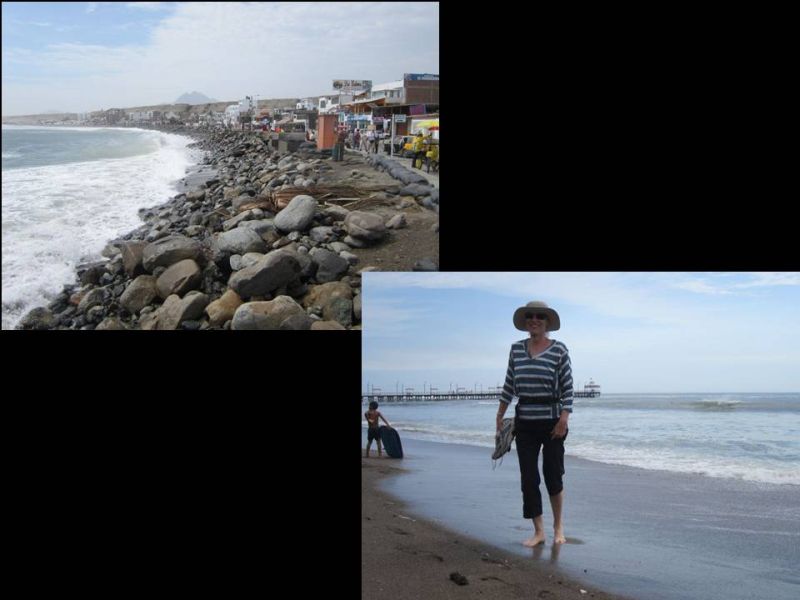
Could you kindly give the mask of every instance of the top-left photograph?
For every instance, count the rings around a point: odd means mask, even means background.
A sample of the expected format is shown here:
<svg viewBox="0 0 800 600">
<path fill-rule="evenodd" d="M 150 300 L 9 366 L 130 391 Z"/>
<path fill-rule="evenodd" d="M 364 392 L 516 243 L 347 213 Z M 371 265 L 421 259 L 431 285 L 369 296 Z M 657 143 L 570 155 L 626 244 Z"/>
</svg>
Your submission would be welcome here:
<svg viewBox="0 0 800 600">
<path fill-rule="evenodd" d="M 439 269 L 439 4 L 435 2 L 376 3 L 2 2 L 2 328 L 6 330 L 361 330 L 361 274 L 374 271 L 435 271 Z M 399 23 L 411 33 L 398 34 Z"/>
</svg>

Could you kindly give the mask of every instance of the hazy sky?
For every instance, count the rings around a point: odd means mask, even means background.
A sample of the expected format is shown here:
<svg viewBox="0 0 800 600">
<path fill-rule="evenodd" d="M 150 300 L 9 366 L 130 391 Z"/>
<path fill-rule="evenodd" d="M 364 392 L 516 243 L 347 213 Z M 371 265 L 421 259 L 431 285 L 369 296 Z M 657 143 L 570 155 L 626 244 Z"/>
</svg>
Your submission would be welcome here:
<svg viewBox="0 0 800 600">
<path fill-rule="evenodd" d="M 265 98 L 316 96 L 331 92 L 333 79 L 367 79 L 376 84 L 402 79 L 404 73 L 439 73 L 439 8 L 436 2 L 384 3 L 309 3 L 43 2 L 2 2 L 2 115 L 31 114 L 54 110 L 76 112 L 172 102 L 183 93 L 197 91 L 217 100 L 234 100 L 257 94 Z"/>
<path fill-rule="evenodd" d="M 420 390 L 432 384 L 442 392 L 454 388 L 494 387 L 503 383 L 511 344 L 529 335 L 512 326 L 513 310 L 533 300 L 544 300 L 561 315 L 561 328 L 549 336 L 565 343 L 570 352 L 575 383 L 579 389 L 592 377 L 607 393 L 746 392 L 800 392 L 800 273 L 364 273 L 363 280 L 362 390 L 375 386 L 392 393 L 402 385 Z"/>
</svg>

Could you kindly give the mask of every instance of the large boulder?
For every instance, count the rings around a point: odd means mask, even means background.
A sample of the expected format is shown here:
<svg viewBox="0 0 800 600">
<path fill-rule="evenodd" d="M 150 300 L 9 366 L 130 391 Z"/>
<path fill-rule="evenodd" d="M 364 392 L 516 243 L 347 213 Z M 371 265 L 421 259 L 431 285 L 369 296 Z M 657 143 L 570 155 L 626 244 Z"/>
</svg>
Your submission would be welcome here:
<svg viewBox="0 0 800 600">
<path fill-rule="evenodd" d="M 288 252 L 272 252 L 260 260 L 256 264 L 242 269 L 236 272 L 230 277 L 227 285 L 243 298 L 265 295 L 287 284 L 296 278 L 301 270 L 301 265 L 295 256 Z"/>
<path fill-rule="evenodd" d="M 251 252 L 265 253 L 267 249 L 266 243 L 256 231 L 248 228 L 236 228 L 229 231 L 218 234 L 217 239 L 217 246 L 221 252 L 229 254 L 237 254 L 242 255 Z"/>
<path fill-rule="evenodd" d="M 78 313 L 84 313 L 96 306 L 103 304 L 106 294 L 104 288 L 94 288 L 83 296 L 78 306 Z"/>
<path fill-rule="evenodd" d="M 132 314 L 136 314 L 143 308 L 151 303 L 158 295 L 156 284 L 156 278 L 151 275 L 140 275 L 130 283 L 120 297 L 119 302 L 122 307 Z"/>
<path fill-rule="evenodd" d="M 221 297 L 208 305 L 205 310 L 209 317 L 209 324 L 214 327 L 221 327 L 227 321 L 232 319 L 238 307 L 242 305 L 243 301 L 235 291 L 228 289 Z"/>
<path fill-rule="evenodd" d="M 37 307 L 28 312 L 17 325 L 17 329 L 44 330 L 54 329 L 58 324 L 55 316 L 47 307 Z"/>
<path fill-rule="evenodd" d="M 170 266 L 158 278 L 156 284 L 159 296 L 164 299 L 173 294 L 183 297 L 188 291 L 199 288 L 203 278 L 201 269 L 193 259 L 187 259 L 178 262 Z"/>
<path fill-rule="evenodd" d="M 199 263 L 203 258 L 202 246 L 198 241 L 182 235 L 169 235 L 147 245 L 143 250 L 143 266 L 147 272 L 152 273 L 155 268 L 161 266 L 168 267 L 184 259 L 192 259 Z"/>
<path fill-rule="evenodd" d="M 176 295 L 172 295 L 167 298 L 162 305 L 154 314 L 154 320 L 148 319 L 148 328 L 159 330 L 174 330 L 178 329 L 183 321 L 198 319 L 202 315 L 204 310 L 208 303 L 208 296 L 198 291 L 191 291 L 182 299 Z M 146 328 L 143 322 L 142 329 Z"/>
<path fill-rule="evenodd" d="M 260 236 L 270 231 L 274 231 L 275 227 L 272 219 L 263 219 L 259 220 L 253 220 L 240 222 L 237 228 L 248 229 L 255 231 Z"/>
<path fill-rule="evenodd" d="M 317 207 L 317 202 L 313 197 L 305 195 L 298 195 L 293 198 L 285 208 L 278 213 L 274 220 L 275 227 L 283 232 L 304 231 L 309 227 L 313 220 Z"/>
<path fill-rule="evenodd" d="M 344 226 L 350 236 L 357 239 L 372 242 L 381 240 L 388 234 L 382 218 L 378 215 L 359 211 L 351 211 L 344 220 Z"/>
<path fill-rule="evenodd" d="M 275 330 L 280 329 L 282 323 L 291 317 L 306 316 L 305 312 L 301 306 L 289 296 L 279 296 L 271 301 L 244 303 L 237 309 L 232 321 L 231 330 Z"/>
<path fill-rule="evenodd" d="M 318 249 L 312 256 L 312 260 L 318 265 L 315 277 L 319 283 L 325 283 L 338 280 L 349 269 L 349 262 L 331 251 L 324 249 Z"/>
</svg>

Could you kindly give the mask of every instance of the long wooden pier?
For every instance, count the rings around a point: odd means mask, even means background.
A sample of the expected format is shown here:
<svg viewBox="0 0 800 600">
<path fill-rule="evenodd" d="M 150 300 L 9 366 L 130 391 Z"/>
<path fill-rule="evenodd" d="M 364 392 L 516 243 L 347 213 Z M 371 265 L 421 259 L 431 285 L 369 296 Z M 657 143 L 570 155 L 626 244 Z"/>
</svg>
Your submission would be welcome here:
<svg viewBox="0 0 800 600">
<path fill-rule="evenodd" d="M 415 394 L 411 393 L 399 394 L 382 393 L 362 394 L 362 403 L 367 404 L 372 401 L 377 401 L 378 403 L 405 402 L 441 401 L 454 400 L 470 400 L 474 399 L 499 400 L 500 394 L 497 392 L 465 392 L 433 393 L 419 393 Z M 574 391 L 573 396 L 578 398 L 595 397 L 600 396 L 600 392 L 592 391 Z"/>
</svg>

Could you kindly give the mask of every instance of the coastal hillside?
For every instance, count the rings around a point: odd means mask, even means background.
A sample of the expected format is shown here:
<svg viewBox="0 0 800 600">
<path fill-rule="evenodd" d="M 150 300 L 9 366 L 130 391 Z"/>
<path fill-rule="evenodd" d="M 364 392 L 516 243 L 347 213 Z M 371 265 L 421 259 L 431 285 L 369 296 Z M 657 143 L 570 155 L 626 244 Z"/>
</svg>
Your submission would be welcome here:
<svg viewBox="0 0 800 600">
<path fill-rule="evenodd" d="M 239 100 L 229 100 L 195 105 L 185 103 L 122 107 L 118 108 L 112 107 L 105 110 L 121 110 L 135 112 L 156 111 L 182 113 L 186 115 L 203 114 L 210 112 L 223 112 L 229 105 L 238 104 Z M 2 123 L 14 125 L 35 125 L 43 123 L 54 123 L 79 119 L 77 113 L 65 113 L 53 114 L 44 114 L 25 115 L 15 116 L 2 116 Z M 300 98 L 278 98 L 274 99 L 258 99 L 258 109 L 294 108 Z M 95 116 L 106 111 L 102 110 L 89 113 Z M 319 100 L 316 96 L 309 99 L 315 103 Z"/>
<path fill-rule="evenodd" d="M 182 94 L 175 102 L 177 104 L 181 104 L 183 103 L 192 105 L 213 103 L 218 102 L 214 99 L 210 98 L 199 92 L 193 91 L 194 92 Z"/>
</svg>

